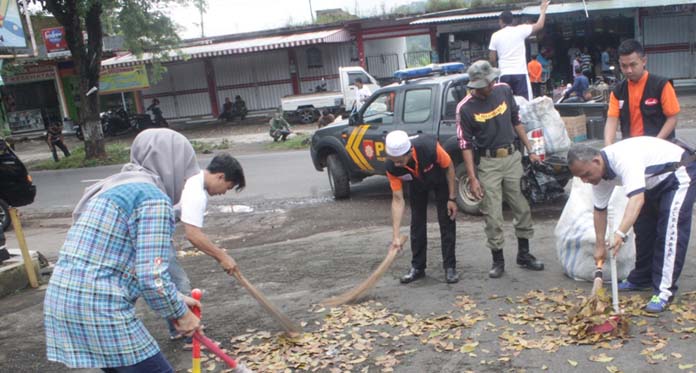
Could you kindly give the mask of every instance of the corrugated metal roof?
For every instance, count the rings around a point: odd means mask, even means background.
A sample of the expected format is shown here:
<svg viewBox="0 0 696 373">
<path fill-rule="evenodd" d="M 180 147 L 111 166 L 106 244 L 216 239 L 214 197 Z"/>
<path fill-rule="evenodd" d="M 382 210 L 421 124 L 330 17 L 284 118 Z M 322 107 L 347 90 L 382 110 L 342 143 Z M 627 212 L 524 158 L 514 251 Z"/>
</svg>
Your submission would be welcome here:
<svg viewBox="0 0 696 373">
<path fill-rule="evenodd" d="M 169 60 L 173 61 L 182 60 L 186 58 L 200 58 L 254 52 L 316 44 L 347 42 L 351 40 L 351 34 L 343 28 L 295 34 L 274 36 L 226 42 L 185 47 L 178 50 L 169 52 Z M 150 62 L 153 57 L 151 53 L 145 53 L 139 58 L 131 53 L 123 54 L 103 61 L 102 66 L 108 67 L 133 65 Z"/>
<path fill-rule="evenodd" d="M 586 3 L 588 11 L 595 11 L 619 9 L 657 7 L 664 6 L 688 4 L 695 4 L 696 0 L 607 0 L 591 1 L 587 0 Z M 574 3 L 564 3 L 556 4 L 552 3 L 548 5 L 547 14 L 567 13 L 586 10 L 583 2 L 576 2 Z M 528 15 L 539 15 L 539 6 L 527 6 L 521 12 L 521 14 Z"/>
<path fill-rule="evenodd" d="M 467 20 L 473 20 L 491 18 L 495 18 L 500 15 L 501 11 L 497 11 L 495 12 L 476 13 L 464 14 L 452 15 L 448 16 L 432 17 L 420 19 L 410 22 L 411 25 L 430 24 L 444 23 L 455 22 L 459 22 Z M 515 15 L 519 15 L 521 11 L 511 11 Z"/>
</svg>

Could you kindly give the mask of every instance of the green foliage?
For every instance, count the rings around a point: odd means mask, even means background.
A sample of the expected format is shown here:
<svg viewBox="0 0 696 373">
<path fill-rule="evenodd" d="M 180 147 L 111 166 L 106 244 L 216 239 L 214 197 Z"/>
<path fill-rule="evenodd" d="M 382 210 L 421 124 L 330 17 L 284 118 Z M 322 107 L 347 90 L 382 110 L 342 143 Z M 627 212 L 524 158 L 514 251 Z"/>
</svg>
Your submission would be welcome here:
<svg viewBox="0 0 696 373">
<path fill-rule="evenodd" d="M 425 7 L 427 12 L 435 12 L 455 9 L 464 8 L 468 6 L 469 1 L 463 0 L 428 0 Z"/>
<path fill-rule="evenodd" d="M 284 142 L 273 142 L 272 138 L 270 143 L 266 144 L 266 148 L 270 150 L 292 150 L 305 149 L 309 148 L 310 144 L 310 135 L 303 133 L 298 134 L 290 137 Z"/>
<path fill-rule="evenodd" d="M 347 12 L 336 12 L 338 13 L 324 14 L 319 14 L 316 19 L 315 24 L 324 24 L 335 23 L 343 21 L 358 19 L 356 15 L 351 14 Z"/>
<path fill-rule="evenodd" d="M 229 149 L 231 145 L 228 139 L 222 139 L 221 143 L 202 142 L 196 141 L 190 141 L 192 146 L 197 153 L 209 154 L 213 152 L 214 150 L 218 150 Z"/>
<path fill-rule="evenodd" d="M 62 158 L 57 163 L 51 159 L 37 162 L 28 162 L 27 167 L 31 170 L 52 170 L 102 166 L 127 163 L 130 159 L 130 148 L 128 144 L 120 143 L 113 143 L 106 146 L 107 158 L 86 159 L 85 154 L 84 145 L 71 150 L 71 156 L 63 158 L 60 152 L 58 153 Z"/>
</svg>

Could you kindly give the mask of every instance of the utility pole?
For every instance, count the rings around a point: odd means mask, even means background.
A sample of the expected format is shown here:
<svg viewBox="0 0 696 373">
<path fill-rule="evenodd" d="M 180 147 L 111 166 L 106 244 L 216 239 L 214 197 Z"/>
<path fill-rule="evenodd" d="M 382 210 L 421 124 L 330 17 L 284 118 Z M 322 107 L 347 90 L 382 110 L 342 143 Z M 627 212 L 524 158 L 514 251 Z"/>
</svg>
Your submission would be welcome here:
<svg viewBox="0 0 696 373">
<path fill-rule="evenodd" d="M 310 0 L 308 0 L 309 2 L 310 13 L 312 22 L 313 23 L 315 22 L 314 13 L 312 7 L 312 1 Z"/>
</svg>

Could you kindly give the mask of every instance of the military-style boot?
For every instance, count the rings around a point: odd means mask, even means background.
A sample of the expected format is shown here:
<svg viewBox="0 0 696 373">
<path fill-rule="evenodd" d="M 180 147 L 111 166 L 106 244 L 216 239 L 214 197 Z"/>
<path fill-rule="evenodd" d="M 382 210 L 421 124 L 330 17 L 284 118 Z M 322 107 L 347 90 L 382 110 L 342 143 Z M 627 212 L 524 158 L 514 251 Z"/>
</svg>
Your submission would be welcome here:
<svg viewBox="0 0 696 373">
<path fill-rule="evenodd" d="M 525 238 L 518 238 L 518 245 L 517 264 L 527 269 L 536 271 L 540 271 L 544 269 L 544 264 L 540 261 L 535 258 L 529 251 L 529 240 Z"/>
<path fill-rule="evenodd" d="M 504 265 L 505 267 L 503 251 L 502 249 L 500 250 L 492 250 L 493 262 L 491 270 L 489 272 L 489 278 L 500 278 L 504 272 Z"/>
</svg>

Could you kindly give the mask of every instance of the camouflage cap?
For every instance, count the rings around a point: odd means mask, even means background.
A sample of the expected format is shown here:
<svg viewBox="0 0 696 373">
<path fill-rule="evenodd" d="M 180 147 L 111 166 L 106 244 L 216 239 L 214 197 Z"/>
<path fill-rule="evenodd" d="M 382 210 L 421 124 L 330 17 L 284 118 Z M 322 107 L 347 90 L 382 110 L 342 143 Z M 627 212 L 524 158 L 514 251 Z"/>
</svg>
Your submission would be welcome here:
<svg viewBox="0 0 696 373">
<path fill-rule="evenodd" d="M 469 77 L 469 81 L 467 87 L 475 89 L 482 88 L 487 86 L 498 77 L 500 73 L 499 69 L 492 67 L 488 61 L 484 60 L 480 60 L 475 62 L 468 68 L 467 73 Z"/>
</svg>

